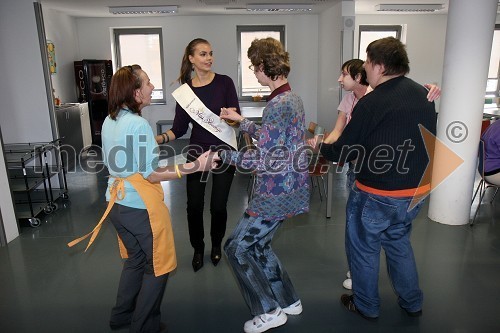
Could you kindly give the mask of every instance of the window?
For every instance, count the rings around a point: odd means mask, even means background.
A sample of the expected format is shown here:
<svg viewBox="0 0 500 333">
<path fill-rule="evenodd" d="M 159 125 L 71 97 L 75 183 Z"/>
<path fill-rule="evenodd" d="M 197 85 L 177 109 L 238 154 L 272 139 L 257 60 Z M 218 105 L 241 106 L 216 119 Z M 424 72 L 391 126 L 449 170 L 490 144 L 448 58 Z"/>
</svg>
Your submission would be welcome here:
<svg viewBox="0 0 500 333">
<path fill-rule="evenodd" d="M 155 88 L 152 95 L 152 104 L 165 104 L 165 96 L 164 83 L 162 33 L 161 28 L 135 28 L 133 29 L 114 29 L 115 49 L 115 57 L 114 61 L 116 68 L 133 64 L 139 64 L 148 75 Z"/>
<path fill-rule="evenodd" d="M 493 103 L 493 99 L 500 97 L 500 40 L 500 24 L 496 24 L 495 28 L 490 59 L 487 84 L 486 89 L 486 102 Z"/>
<path fill-rule="evenodd" d="M 247 56 L 247 51 L 254 39 L 258 39 L 270 37 L 280 40 L 283 45 L 285 45 L 285 26 L 237 26 L 238 63 L 238 94 L 240 100 L 253 100 L 252 96 L 260 95 L 261 96 L 265 96 L 270 94 L 270 89 L 259 84 L 253 72 L 249 67 L 251 64 Z"/>
<path fill-rule="evenodd" d="M 402 26 L 400 25 L 359 25 L 359 51 L 358 55 L 359 59 L 366 60 L 366 48 L 371 42 L 381 38 L 390 37 L 394 37 L 401 40 Z"/>
</svg>

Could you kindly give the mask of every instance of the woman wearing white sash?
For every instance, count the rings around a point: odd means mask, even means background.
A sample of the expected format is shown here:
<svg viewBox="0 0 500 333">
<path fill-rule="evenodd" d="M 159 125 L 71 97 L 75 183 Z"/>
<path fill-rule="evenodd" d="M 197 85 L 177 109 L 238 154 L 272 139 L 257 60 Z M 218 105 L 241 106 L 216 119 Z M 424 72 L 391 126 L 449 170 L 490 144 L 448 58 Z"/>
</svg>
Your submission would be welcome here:
<svg viewBox="0 0 500 333">
<path fill-rule="evenodd" d="M 208 109 L 218 116 L 222 107 L 233 108 L 240 114 L 238 99 L 235 87 L 231 78 L 225 75 L 217 74 L 212 71 L 213 53 L 209 42 L 200 38 L 192 40 L 187 46 L 182 61 L 178 81 L 182 84 L 187 83 L 195 94 Z M 221 244 L 226 231 L 227 213 L 226 207 L 230 189 L 236 168 L 223 163 L 216 169 L 212 170 L 212 189 L 210 206 L 211 218 L 211 260 L 215 267 L 221 259 Z M 206 182 L 208 176 L 208 172 L 197 172 L 186 177 L 187 195 L 187 213 L 190 241 L 194 251 L 192 265 L 195 272 L 202 268 L 205 244 L 204 239 L 203 213 Z M 188 129 L 190 122 L 192 127 L 188 155 L 188 160 L 191 161 L 204 152 L 211 149 L 234 149 L 214 134 L 199 124 L 177 103 L 175 116 L 172 128 L 155 138 L 159 144 L 166 143 L 184 135 Z"/>
</svg>

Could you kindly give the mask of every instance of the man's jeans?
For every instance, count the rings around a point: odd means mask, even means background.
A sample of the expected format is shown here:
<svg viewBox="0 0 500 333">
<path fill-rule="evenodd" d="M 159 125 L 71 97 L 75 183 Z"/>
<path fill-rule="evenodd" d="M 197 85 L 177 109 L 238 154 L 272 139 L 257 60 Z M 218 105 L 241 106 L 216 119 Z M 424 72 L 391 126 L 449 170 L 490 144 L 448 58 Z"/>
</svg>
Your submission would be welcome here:
<svg viewBox="0 0 500 333">
<path fill-rule="evenodd" d="M 379 315 L 380 301 L 378 291 L 378 283 L 381 247 L 383 247 L 386 255 L 388 273 L 398 297 L 398 302 L 401 307 L 412 312 L 422 310 L 423 294 L 419 287 L 418 278 L 414 256 L 410 240 L 412 222 L 420 210 L 422 202 L 410 211 L 408 210 L 412 197 L 398 198 L 374 195 L 360 190 L 354 185 L 351 190 L 346 209 L 346 252 L 352 277 L 354 300 L 355 305 L 360 312 L 366 316 L 375 317 Z"/>
<path fill-rule="evenodd" d="M 252 217 L 245 213 L 232 234 L 227 240 L 224 249 L 239 284 L 245 300 L 254 316 L 273 311 L 278 307 L 284 308 L 294 303 L 299 299 L 287 274 L 271 247 L 273 237 L 278 228 L 282 224 L 281 220 L 266 221 L 258 217 Z"/>
</svg>

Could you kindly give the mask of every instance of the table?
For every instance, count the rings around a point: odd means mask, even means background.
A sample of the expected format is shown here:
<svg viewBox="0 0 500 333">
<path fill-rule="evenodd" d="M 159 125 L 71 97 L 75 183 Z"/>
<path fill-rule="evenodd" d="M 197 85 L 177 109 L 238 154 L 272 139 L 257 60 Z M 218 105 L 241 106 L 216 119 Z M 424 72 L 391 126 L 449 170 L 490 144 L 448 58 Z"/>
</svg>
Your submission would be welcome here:
<svg viewBox="0 0 500 333">
<path fill-rule="evenodd" d="M 173 120 L 159 120 L 156 122 L 157 130 L 157 135 L 160 135 L 162 132 L 162 126 L 165 125 L 171 125 L 173 124 Z"/>
<path fill-rule="evenodd" d="M 333 185 L 334 171 L 336 168 L 337 163 L 331 162 L 330 161 L 330 166 L 327 175 L 327 196 L 326 201 L 327 199 L 326 206 L 326 218 L 331 218 L 332 214 L 333 196 Z"/>
<path fill-rule="evenodd" d="M 497 119 L 500 118 L 500 105 L 496 103 L 491 103 L 493 104 L 485 104 L 483 110 L 483 116 Z"/>
<path fill-rule="evenodd" d="M 249 120 L 256 122 L 261 122 L 262 120 L 262 114 L 264 107 L 242 107 L 240 109 L 241 111 L 241 115 Z"/>
</svg>

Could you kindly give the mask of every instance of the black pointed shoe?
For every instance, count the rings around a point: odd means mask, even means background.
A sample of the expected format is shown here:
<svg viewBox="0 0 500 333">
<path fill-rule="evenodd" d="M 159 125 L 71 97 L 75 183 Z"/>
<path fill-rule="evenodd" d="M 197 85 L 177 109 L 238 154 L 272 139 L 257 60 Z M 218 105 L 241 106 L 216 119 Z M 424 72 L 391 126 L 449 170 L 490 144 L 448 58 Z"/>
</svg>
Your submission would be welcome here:
<svg viewBox="0 0 500 333">
<path fill-rule="evenodd" d="M 214 246 L 213 248 L 212 246 L 211 256 L 211 260 L 214 266 L 218 266 L 217 265 L 221 259 L 221 247 L 219 246 Z"/>
<path fill-rule="evenodd" d="M 365 315 L 357 309 L 354 303 L 353 296 L 354 295 L 351 295 L 343 294 L 340 300 L 342 304 L 348 311 L 359 314 L 362 317 L 367 320 L 371 321 L 375 321 L 379 318 L 377 317 L 370 317 Z"/>
<path fill-rule="evenodd" d="M 195 252 L 192 261 L 192 266 L 195 273 L 203 267 L 203 253 L 199 253 Z"/>
</svg>

